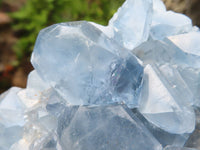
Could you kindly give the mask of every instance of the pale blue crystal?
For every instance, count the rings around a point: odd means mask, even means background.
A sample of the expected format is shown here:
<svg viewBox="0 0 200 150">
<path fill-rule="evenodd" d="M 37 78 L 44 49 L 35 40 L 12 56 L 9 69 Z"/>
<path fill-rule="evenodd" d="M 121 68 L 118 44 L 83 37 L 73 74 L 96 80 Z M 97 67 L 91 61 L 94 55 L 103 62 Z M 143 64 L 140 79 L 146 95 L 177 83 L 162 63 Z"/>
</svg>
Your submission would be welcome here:
<svg viewBox="0 0 200 150">
<path fill-rule="evenodd" d="M 177 67 L 177 69 L 182 78 L 186 84 L 188 88 L 188 89 L 192 95 L 191 97 L 192 97 L 193 101 L 194 102 L 190 103 L 196 106 L 200 107 L 200 81 L 199 83 L 200 79 L 200 69 L 198 69 L 190 67 Z"/>
<path fill-rule="evenodd" d="M 188 33 L 176 35 L 168 37 L 167 39 L 171 41 L 172 42 L 183 51 L 187 53 L 200 56 L 200 43 L 199 45 L 200 39 L 200 31 L 193 31 Z"/>
<path fill-rule="evenodd" d="M 188 140 L 185 145 L 186 147 L 190 147 L 198 149 L 200 149 L 200 107 L 196 108 L 195 107 L 196 119 L 196 125 L 195 130 L 190 136 Z"/>
<path fill-rule="evenodd" d="M 161 150 L 162 148 L 155 138 L 150 134 L 140 121 L 128 108 L 121 105 L 112 105 L 108 106 L 88 107 L 78 107 L 70 114 L 70 118 L 67 113 L 60 117 L 59 125 L 58 130 L 58 135 L 60 140 L 60 144 L 63 149 L 67 149 L 86 150 L 95 150 L 93 149 L 101 150 L 105 149 L 106 150 L 139 150 L 137 149 L 144 150 Z M 66 112 L 71 112 L 68 107 Z"/>
<path fill-rule="evenodd" d="M 142 60 L 144 64 L 163 64 L 167 63 L 171 65 L 176 65 L 184 67 L 200 68 L 200 56 L 190 54 L 186 53 L 183 51 L 173 43 L 168 40 L 163 39 L 165 40 L 163 41 L 159 41 L 157 40 L 153 41 L 151 40 L 142 44 L 136 48 L 132 51 L 136 56 Z"/>
<path fill-rule="evenodd" d="M 86 22 L 76 22 L 72 23 L 63 23 L 54 25 L 42 30 L 38 36 L 32 56 L 32 63 L 39 75 L 55 89 L 61 95 L 70 103 L 79 105 L 82 104 L 103 104 L 117 102 L 123 102 L 132 107 L 137 106 L 137 99 L 141 84 L 143 72 L 143 68 L 134 55 L 124 48 L 120 46 L 114 41 L 105 35 L 98 29 L 90 23 Z"/>
<path fill-rule="evenodd" d="M 26 88 L 32 90 L 34 90 L 36 92 L 41 92 L 50 88 L 51 87 L 47 84 L 49 83 L 45 83 L 38 74 L 36 70 L 34 70 L 30 72 L 28 76 L 27 84 Z"/>
<path fill-rule="evenodd" d="M 166 7 L 163 1 L 161 0 L 153 0 L 153 14 L 161 13 L 165 13 L 166 11 Z"/>
<path fill-rule="evenodd" d="M 113 18 L 110 19 L 109 23 L 109 27 L 113 29 L 113 34 L 112 38 L 118 42 L 123 46 L 131 50 L 142 43 L 148 39 L 151 24 L 152 18 L 152 14 L 153 10 L 152 9 L 152 0 L 126 0 L 124 4 L 118 9 L 117 13 L 114 14 Z"/>
<path fill-rule="evenodd" d="M 193 111 L 183 100 L 182 104 L 181 101 L 183 99 L 179 99 L 181 93 L 180 92 L 178 96 L 173 90 L 170 90 L 174 87 L 170 87 L 159 71 L 156 67 L 148 65 L 145 68 L 144 82 L 141 93 L 139 110 L 144 116 L 147 120 L 156 126 L 170 133 L 179 134 L 190 133 L 194 130 L 195 126 L 195 115 Z"/>
<path fill-rule="evenodd" d="M 188 140 L 189 136 L 190 138 L 191 132 L 189 135 L 188 133 L 182 134 L 178 134 L 170 133 L 160 128 L 154 124 L 148 121 L 139 111 L 140 110 L 134 109 L 132 110 L 135 115 L 140 119 L 145 126 L 152 134 L 164 148 L 165 146 L 169 145 L 183 147 Z"/>
<path fill-rule="evenodd" d="M 22 101 L 21 101 L 17 95 L 17 94 L 21 89 L 22 88 L 13 87 L 10 89 L 0 97 L 0 117 L 1 115 L 0 123 L 7 127 L 18 126 L 23 126 L 25 123 L 23 116 L 24 111 L 26 107 L 25 106 Z"/>
<path fill-rule="evenodd" d="M 152 38 L 156 40 L 161 40 L 168 36 L 184 33 L 186 33 L 192 30 L 192 22 L 190 18 L 182 14 L 176 13 L 172 11 L 154 11 L 153 16 L 151 28 L 150 33 Z"/>
<path fill-rule="evenodd" d="M 9 150 L 10 146 L 22 138 L 23 134 L 23 127 L 25 123 L 24 115 L 25 107 L 17 95 L 17 93 L 22 89 L 15 87 L 13 87 L 10 89 L 5 93 L 1 95 L 0 96 L 0 149 L 3 150 Z"/>
<path fill-rule="evenodd" d="M 138 150 L 162 150 L 162 147 L 159 143 L 144 126 L 140 120 L 125 106 L 121 105 L 109 105 L 105 106 L 68 106 L 63 109 L 59 109 L 60 113 L 57 118 L 58 118 L 58 125 L 53 133 L 56 132 L 56 136 L 49 134 L 49 137 L 45 136 L 30 145 L 34 145 L 33 150 L 39 149 L 40 146 L 43 149 L 48 147 L 50 142 L 54 141 L 50 147 L 55 149 L 59 146 L 61 149 L 90 150 L 95 150 L 93 149 L 102 150 Z M 52 113 L 48 107 L 47 111 L 53 115 L 55 115 L 58 113 Z M 46 120 L 42 119 L 39 123 L 46 122 Z M 40 140 L 40 144 L 36 143 Z"/>
</svg>

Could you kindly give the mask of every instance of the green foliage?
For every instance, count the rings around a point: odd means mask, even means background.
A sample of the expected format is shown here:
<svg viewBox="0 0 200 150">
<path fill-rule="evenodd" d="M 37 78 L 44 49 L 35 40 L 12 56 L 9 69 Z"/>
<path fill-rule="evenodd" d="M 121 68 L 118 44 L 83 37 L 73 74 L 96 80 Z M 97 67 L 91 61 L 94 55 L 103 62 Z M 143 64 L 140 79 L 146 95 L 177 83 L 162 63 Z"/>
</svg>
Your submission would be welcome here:
<svg viewBox="0 0 200 150">
<path fill-rule="evenodd" d="M 14 21 L 13 29 L 19 32 L 19 40 L 15 46 L 14 49 L 18 58 L 21 59 L 25 56 L 29 56 L 34 46 L 35 40 L 40 30 L 45 27 L 52 24 L 62 22 L 79 20 L 83 20 L 94 21 L 101 24 L 106 25 L 108 21 L 112 16 L 117 9 L 125 0 L 27 0 L 25 6 L 20 10 L 10 15 Z"/>
</svg>

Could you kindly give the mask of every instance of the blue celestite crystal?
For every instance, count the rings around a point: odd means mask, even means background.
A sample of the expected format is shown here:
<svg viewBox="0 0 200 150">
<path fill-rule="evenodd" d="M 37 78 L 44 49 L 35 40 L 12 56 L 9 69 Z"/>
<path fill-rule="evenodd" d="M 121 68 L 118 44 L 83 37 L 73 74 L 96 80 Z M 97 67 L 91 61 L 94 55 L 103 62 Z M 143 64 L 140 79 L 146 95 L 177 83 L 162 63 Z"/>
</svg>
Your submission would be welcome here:
<svg viewBox="0 0 200 150">
<path fill-rule="evenodd" d="M 57 130 L 60 142 L 61 147 L 64 149 L 71 149 L 82 150 L 84 149 L 91 150 L 95 149 L 100 150 L 104 149 L 127 150 L 135 149 L 146 150 L 154 149 L 155 150 L 161 150 L 162 148 L 160 144 L 157 141 L 150 133 L 142 124 L 139 119 L 130 112 L 130 110 L 122 105 L 109 105 L 111 106 L 85 107 L 77 107 L 73 112 L 69 108 L 66 108 L 65 112 L 72 112 L 70 115 L 74 117 L 68 117 L 68 113 L 62 114 L 59 120 L 59 125 Z"/>
<path fill-rule="evenodd" d="M 102 104 L 118 102 L 123 102 L 132 107 L 137 106 L 137 100 L 141 85 L 143 72 L 143 68 L 137 58 L 124 48 L 120 46 L 113 40 L 109 38 L 89 22 L 73 22 L 71 23 L 64 23 L 51 26 L 41 31 L 38 37 L 31 60 L 33 65 L 41 77 L 47 82 L 61 95 L 66 99 L 68 103 L 77 105 L 86 104 L 84 105 L 93 104 Z"/>
<path fill-rule="evenodd" d="M 116 150 L 186 150 L 199 149 L 200 103 L 200 33 L 198 27 L 193 27 L 191 21 L 187 16 L 167 10 L 162 0 L 126 0 L 109 22 L 106 27 L 92 22 L 81 21 L 55 24 L 44 29 L 39 33 L 31 59 L 34 69 L 28 76 L 27 87 L 23 89 L 15 87 L 0 95 L 0 150 Z"/>
<path fill-rule="evenodd" d="M 191 133 L 194 130 L 195 126 L 195 115 L 193 110 L 189 107 L 187 107 L 187 102 L 184 102 L 184 92 L 183 95 L 179 95 L 181 91 L 175 91 L 177 90 L 175 86 L 177 86 L 175 84 L 171 86 L 169 84 L 164 77 L 158 68 L 153 66 L 148 65 L 145 67 L 144 84 L 142 90 L 139 109 L 140 111 L 148 121 L 154 124 L 158 127 L 170 133 L 177 134 Z M 167 71 L 170 72 L 169 68 Z M 187 97 L 185 98 L 189 98 L 191 97 Z M 187 93 L 186 96 L 188 96 Z"/>
</svg>

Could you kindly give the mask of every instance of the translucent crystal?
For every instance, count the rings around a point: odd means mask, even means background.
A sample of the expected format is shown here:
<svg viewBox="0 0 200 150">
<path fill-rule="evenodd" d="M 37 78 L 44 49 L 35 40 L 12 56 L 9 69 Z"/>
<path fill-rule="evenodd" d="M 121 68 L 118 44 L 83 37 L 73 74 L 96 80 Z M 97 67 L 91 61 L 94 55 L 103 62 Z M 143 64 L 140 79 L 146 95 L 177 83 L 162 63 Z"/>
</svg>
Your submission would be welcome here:
<svg viewBox="0 0 200 150">
<path fill-rule="evenodd" d="M 26 89 L 24 89 L 18 92 L 17 95 L 26 107 L 28 108 L 32 107 L 38 103 L 39 103 L 40 100 L 42 95 L 44 94 L 42 93 L 50 89 L 51 88 L 48 83 L 46 83 L 43 81 L 35 70 L 33 70 L 28 76 L 27 85 Z"/>
<path fill-rule="evenodd" d="M 192 109 L 183 103 L 180 103 L 179 98 L 170 91 L 172 87 L 170 88 L 165 84 L 167 84 L 162 78 L 162 76 L 160 76 L 159 71 L 154 67 L 149 66 L 151 65 L 147 65 L 145 68 L 144 73 L 145 71 L 144 80 L 144 84 L 141 92 L 141 96 L 139 109 L 140 111 L 148 121 L 165 131 L 176 134 L 190 133 L 194 130 L 195 126 L 195 115 Z"/>
<path fill-rule="evenodd" d="M 13 144 L 17 141 L 22 138 L 23 132 L 23 127 L 25 123 L 24 115 L 25 107 L 18 97 L 17 96 L 17 92 L 18 92 L 22 89 L 15 87 L 12 88 L 2 95 L 0 97 L 0 149 L 3 150 L 8 150 L 11 146 Z"/>
<path fill-rule="evenodd" d="M 49 136 L 44 136 L 40 139 L 40 143 L 35 142 L 31 144 L 34 145 L 33 150 L 40 149 L 51 148 L 55 149 L 59 145 L 61 149 L 88 150 L 93 150 L 95 149 L 100 150 L 104 149 L 109 150 L 122 150 L 120 149 L 127 150 L 152 150 L 162 150 L 162 147 L 143 125 L 139 119 L 125 106 L 121 105 L 109 105 L 105 106 L 68 106 L 63 109 L 65 110 L 60 109 L 61 114 L 58 117 L 57 130 L 52 132 L 56 132 L 56 138 L 50 134 Z M 42 121 L 44 123 L 44 117 Z"/>
<path fill-rule="evenodd" d="M 27 83 L 27 89 L 31 89 L 36 91 L 35 92 L 41 91 L 40 92 L 45 90 L 49 88 L 50 88 L 48 84 L 49 83 L 45 83 L 38 74 L 36 70 L 33 70 L 33 71 L 29 73 Z"/>
<path fill-rule="evenodd" d="M 152 6 L 152 0 L 126 0 L 124 4 L 118 10 L 114 15 L 109 22 L 109 27 L 113 28 L 114 30 L 114 34 L 112 38 L 128 49 L 132 50 L 134 48 L 143 42 L 146 41 L 149 35 L 150 28 L 152 19 L 152 11 L 153 13 Z"/>
<path fill-rule="evenodd" d="M 200 81 L 199 83 L 200 79 L 200 69 L 198 69 L 190 67 L 177 67 L 177 69 L 182 78 L 186 84 L 188 88 L 188 91 L 189 89 L 191 94 L 192 94 L 191 98 L 193 98 L 193 100 L 192 104 L 197 106 L 200 107 Z M 182 87 L 181 85 L 180 87 Z"/>
<path fill-rule="evenodd" d="M 144 64 L 163 64 L 167 63 L 171 65 L 176 65 L 184 67 L 200 68 L 200 56 L 190 54 L 186 53 L 179 48 L 174 44 L 168 40 L 160 41 L 154 41 L 150 40 L 150 41 L 144 43 L 139 46 L 132 51 L 134 54 L 142 60 Z"/>
<path fill-rule="evenodd" d="M 190 136 L 185 145 L 186 147 L 190 147 L 198 149 L 200 149 L 200 107 L 196 107 L 198 108 L 195 108 L 196 118 L 196 125 L 195 130 Z"/>
<path fill-rule="evenodd" d="M 176 146 L 181 147 L 183 147 L 187 141 L 191 134 L 176 134 L 170 133 L 166 131 L 165 131 L 157 126 L 156 126 L 147 120 L 137 109 L 134 109 L 132 110 L 135 115 L 140 119 L 145 126 L 152 134 L 164 148 L 165 147 L 168 145 Z"/>
<path fill-rule="evenodd" d="M 172 11 L 154 11 L 153 16 L 151 30 L 150 32 L 153 39 L 162 39 L 168 36 L 184 33 L 188 32 L 192 30 L 192 23 L 191 19 L 186 16 L 182 14 L 176 13 Z"/>
<path fill-rule="evenodd" d="M 199 30 L 198 32 L 195 32 L 193 31 L 188 33 L 176 35 L 168 37 L 167 39 L 174 43 L 175 45 L 185 52 L 191 54 L 200 56 L 200 43 L 199 45 L 200 39 L 200 34 Z"/>
<path fill-rule="evenodd" d="M 17 94 L 21 89 L 16 87 L 12 87 L 12 88 L 0 97 L 0 117 L 1 115 L 0 123 L 7 127 L 16 126 L 23 126 L 24 124 L 23 111 L 24 113 L 25 107 L 25 106 L 17 96 Z"/>
<path fill-rule="evenodd" d="M 153 0 L 153 14 L 160 13 L 165 13 L 166 12 L 166 8 L 165 5 L 162 0 Z"/>
<path fill-rule="evenodd" d="M 62 126 L 62 131 L 60 137 L 62 147 L 65 149 L 67 148 L 80 150 L 81 149 L 93 150 L 94 149 L 120 149 L 118 150 L 125 149 L 131 149 L 135 150 L 139 149 L 144 150 L 149 149 L 153 149 L 157 150 L 162 148 L 158 143 L 142 124 L 139 119 L 130 112 L 127 112 L 127 108 L 119 105 L 118 106 L 96 107 L 79 107 L 77 111 L 74 115 L 74 118 L 71 119 L 70 124 Z M 61 120 L 63 123 L 68 121 L 61 118 Z"/>
<path fill-rule="evenodd" d="M 32 56 L 32 63 L 39 75 L 55 89 L 61 95 L 71 104 L 98 104 L 118 102 L 124 102 L 131 107 L 137 106 L 137 99 L 141 84 L 143 72 L 143 68 L 138 61 L 136 57 L 127 50 L 121 47 L 114 41 L 103 34 L 103 33 L 90 23 L 86 22 L 75 22 L 73 23 L 62 23 L 51 26 L 41 31 L 38 37 Z"/>
</svg>

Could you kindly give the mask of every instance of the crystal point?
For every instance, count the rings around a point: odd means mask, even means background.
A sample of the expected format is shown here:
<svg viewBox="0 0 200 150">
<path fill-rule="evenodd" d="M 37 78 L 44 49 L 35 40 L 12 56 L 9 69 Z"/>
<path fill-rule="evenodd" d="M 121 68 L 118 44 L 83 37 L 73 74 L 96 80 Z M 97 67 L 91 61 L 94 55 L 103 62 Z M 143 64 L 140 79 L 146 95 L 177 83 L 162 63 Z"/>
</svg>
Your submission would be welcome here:
<svg viewBox="0 0 200 150">
<path fill-rule="evenodd" d="M 109 27 L 113 28 L 114 32 L 113 38 L 126 48 L 131 50 L 140 44 L 148 39 L 151 24 L 152 18 L 153 7 L 152 0 L 126 0 L 122 7 L 118 9 L 117 14 L 116 12 L 109 22 Z"/>
</svg>

